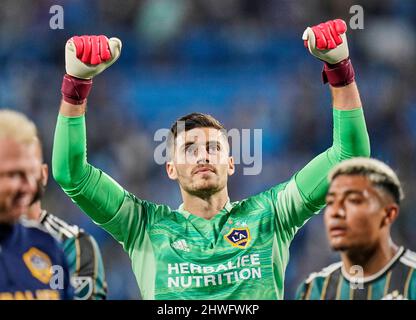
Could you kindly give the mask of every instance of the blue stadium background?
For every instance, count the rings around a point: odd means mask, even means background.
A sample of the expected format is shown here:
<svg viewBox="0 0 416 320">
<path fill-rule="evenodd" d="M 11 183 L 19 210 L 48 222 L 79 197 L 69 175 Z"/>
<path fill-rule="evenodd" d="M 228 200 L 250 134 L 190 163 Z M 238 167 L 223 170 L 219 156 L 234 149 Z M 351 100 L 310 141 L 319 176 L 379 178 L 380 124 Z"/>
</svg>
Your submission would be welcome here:
<svg viewBox="0 0 416 320">
<path fill-rule="evenodd" d="M 152 158 L 157 143 L 152 138 L 158 128 L 167 128 L 179 116 L 194 111 L 211 113 L 229 128 L 263 128 L 263 170 L 258 176 L 243 176 L 241 165 L 230 181 L 231 200 L 236 200 L 252 195 L 287 179 L 316 155 L 330 146 L 332 139 L 332 119 L 329 90 L 320 81 L 321 64 L 310 56 L 303 46 L 301 35 L 306 26 L 334 18 L 350 19 L 349 7 L 357 3 L 364 8 L 364 30 L 349 30 L 349 44 L 365 109 L 373 156 L 389 163 L 398 173 L 403 182 L 407 197 L 403 204 L 401 215 L 394 227 L 394 239 L 399 244 L 416 249 L 416 216 L 414 212 L 416 193 L 416 89 L 416 1 L 404 0 L 332 1 L 210 0 L 161 0 L 45 1 L 2 0 L 0 18 L 0 106 L 23 111 L 38 124 L 43 139 L 47 162 L 50 163 L 53 134 L 60 98 L 60 86 L 64 68 L 64 44 L 71 35 L 104 34 L 121 38 L 123 42 L 122 55 L 116 65 L 97 78 L 89 102 L 88 127 L 89 161 L 106 171 L 130 191 L 143 198 L 177 207 L 181 201 L 178 187 L 166 177 L 164 166 L 158 166 Z M 44 202 L 45 208 L 69 221 L 80 225 L 96 237 L 102 249 L 109 288 L 109 299 L 138 299 L 140 295 L 127 256 L 112 238 L 93 224 L 63 193 L 51 178 Z M 286 275 L 286 298 L 293 298 L 296 287 L 304 277 L 339 258 L 328 248 L 321 215 L 311 219 L 297 235 L 291 247 L 291 258 Z M 64 7 L 64 30 L 49 29 L 49 7 L 58 3 Z"/>
</svg>

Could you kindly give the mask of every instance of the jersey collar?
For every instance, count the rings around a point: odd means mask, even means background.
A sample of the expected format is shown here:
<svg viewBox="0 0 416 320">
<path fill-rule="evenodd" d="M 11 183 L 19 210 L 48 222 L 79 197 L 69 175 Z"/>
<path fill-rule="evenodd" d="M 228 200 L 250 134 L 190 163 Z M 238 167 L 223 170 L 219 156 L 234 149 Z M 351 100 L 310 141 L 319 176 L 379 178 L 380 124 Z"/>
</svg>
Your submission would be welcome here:
<svg viewBox="0 0 416 320">
<path fill-rule="evenodd" d="M 182 203 L 176 211 L 180 213 L 187 219 L 193 214 L 189 212 L 184 209 L 184 204 Z M 217 213 L 217 214 L 224 211 L 226 212 L 230 212 L 233 207 L 232 202 L 231 204 L 230 198 L 228 198 L 226 203 L 223 209 L 219 210 L 221 211 Z"/>
<path fill-rule="evenodd" d="M 402 245 L 397 252 L 391 260 L 379 271 L 372 275 L 363 278 L 363 283 L 366 283 L 372 281 L 376 279 L 382 275 L 388 270 L 389 270 L 392 265 L 400 258 L 404 251 L 404 247 Z M 353 282 L 357 279 L 353 277 L 348 274 L 344 268 L 344 266 L 342 266 L 341 271 L 344 278 L 350 282 Z"/>
</svg>

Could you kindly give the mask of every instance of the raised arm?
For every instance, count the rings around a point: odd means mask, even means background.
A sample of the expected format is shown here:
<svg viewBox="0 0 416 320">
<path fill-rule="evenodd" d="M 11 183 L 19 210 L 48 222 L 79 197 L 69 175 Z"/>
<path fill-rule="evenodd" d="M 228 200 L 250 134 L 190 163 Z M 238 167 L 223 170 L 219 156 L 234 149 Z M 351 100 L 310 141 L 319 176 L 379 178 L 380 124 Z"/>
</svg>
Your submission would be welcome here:
<svg viewBox="0 0 416 320">
<path fill-rule="evenodd" d="M 370 145 L 359 93 L 355 80 L 355 75 L 349 55 L 346 33 L 347 27 L 344 21 L 337 19 L 306 29 L 303 38 L 310 52 L 316 57 L 324 62 L 322 76 L 324 83 L 329 83 L 332 96 L 333 116 L 333 144 L 328 150 L 314 159 L 297 174 L 295 179 L 301 195 L 309 208 L 313 210 L 318 210 L 322 208 L 328 187 L 327 174 L 336 163 L 348 158 L 360 156 L 370 157 Z"/>
<path fill-rule="evenodd" d="M 342 87 L 334 87 L 330 85 L 330 89 L 332 96 L 332 105 L 334 109 L 346 111 L 355 109 L 362 108 L 361 100 L 360 97 L 356 82 L 354 80 L 352 83 L 346 86 Z"/>
<path fill-rule="evenodd" d="M 325 203 L 325 197 L 328 187 L 327 176 L 332 167 L 342 160 L 357 156 L 370 157 L 370 144 L 359 93 L 355 80 L 355 74 L 350 60 L 346 36 L 346 23 L 341 20 L 334 20 L 306 29 L 303 38 L 310 52 L 316 57 L 324 62 L 323 77 L 324 83 L 329 83 L 332 96 L 333 116 L 333 142 L 331 147 L 313 159 L 302 169 L 298 172 L 285 188 L 275 195 L 283 205 L 281 210 L 277 210 L 278 216 L 285 230 L 293 236 L 296 230 L 304 224 L 306 220 L 321 209 Z"/>
<path fill-rule="evenodd" d="M 67 73 L 64 77 L 62 85 L 62 99 L 55 132 L 52 163 L 53 175 L 55 179 L 65 192 L 97 223 L 104 223 L 111 220 L 123 203 L 124 191 L 114 180 L 100 170 L 90 165 L 87 161 L 86 126 L 85 122 L 86 100 L 92 85 L 92 78 L 100 73 L 117 60 L 120 54 L 121 46 L 121 41 L 113 37 L 109 40 L 104 36 L 85 36 L 71 38 L 66 45 L 66 69 Z"/>
</svg>

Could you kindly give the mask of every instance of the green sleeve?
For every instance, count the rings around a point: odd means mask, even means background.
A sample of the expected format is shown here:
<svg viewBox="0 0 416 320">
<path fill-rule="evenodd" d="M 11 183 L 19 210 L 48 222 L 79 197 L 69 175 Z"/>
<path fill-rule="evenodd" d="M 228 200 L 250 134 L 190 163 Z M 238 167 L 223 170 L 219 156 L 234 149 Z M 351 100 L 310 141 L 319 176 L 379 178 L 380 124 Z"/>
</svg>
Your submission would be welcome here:
<svg viewBox="0 0 416 320">
<path fill-rule="evenodd" d="M 326 193 L 328 189 L 327 175 L 334 165 L 346 159 L 354 157 L 370 157 L 370 144 L 363 111 L 362 107 L 348 111 L 344 111 L 333 109 L 333 145 L 327 150 L 316 157 L 295 175 L 295 180 L 301 195 L 308 207 L 313 211 L 318 211 L 324 206 Z"/>
<path fill-rule="evenodd" d="M 66 117 L 59 114 L 55 133 L 52 160 L 52 170 L 54 178 L 68 196 L 70 196 L 75 203 L 97 223 L 104 223 L 110 220 L 116 213 L 123 203 L 125 196 L 125 190 L 111 178 L 100 170 L 87 163 L 86 150 L 86 137 L 85 116 L 75 117 Z"/>
<path fill-rule="evenodd" d="M 170 214 L 170 209 L 166 206 L 160 206 L 137 198 L 123 189 L 120 185 L 105 173 L 89 164 L 87 160 L 86 131 L 85 116 L 75 117 L 67 117 L 60 115 L 58 117 L 54 140 L 52 166 L 53 176 L 64 191 L 77 205 L 99 225 L 112 235 L 116 240 L 122 244 L 125 250 L 129 253 L 136 244 L 140 246 L 144 240 L 147 227 L 166 214 Z"/>
<path fill-rule="evenodd" d="M 362 108 L 346 111 L 333 109 L 333 143 L 331 147 L 308 163 L 305 167 L 295 174 L 289 182 L 275 186 L 268 191 L 273 202 L 279 232 L 284 234 L 285 239 L 291 240 L 298 229 L 314 214 L 323 208 L 328 187 L 327 175 L 332 168 L 338 163 L 345 159 L 361 156 L 364 157 L 369 157 L 370 153 L 370 145 L 363 112 Z"/>
</svg>

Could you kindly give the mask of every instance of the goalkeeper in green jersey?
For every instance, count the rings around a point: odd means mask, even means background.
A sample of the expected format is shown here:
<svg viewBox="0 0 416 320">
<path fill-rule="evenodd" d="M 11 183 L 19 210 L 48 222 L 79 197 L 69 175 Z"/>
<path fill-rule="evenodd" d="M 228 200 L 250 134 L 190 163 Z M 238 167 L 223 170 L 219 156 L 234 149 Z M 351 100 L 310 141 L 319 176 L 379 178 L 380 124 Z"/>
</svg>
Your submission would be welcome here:
<svg viewBox="0 0 416 320">
<path fill-rule="evenodd" d="M 334 118 L 333 145 L 315 158 L 289 180 L 259 194 L 240 201 L 230 201 L 227 188 L 227 178 L 235 172 L 233 158 L 229 156 L 229 147 L 222 125 L 211 116 L 195 113 L 180 118 L 184 130 L 176 123 L 171 127 L 172 143 L 166 168 L 169 178 L 178 181 L 183 203 L 177 210 L 140 199 L 127 191 L 107 175 L 87 162 L 85 111 L 87 97 L 92 85 L 92 78 L 103 71 L 118 59 L 121 51 L 121 42 L 116 38 L 108 39 L 104 36 L 91 36 L 73 37 L 66 43 L 66 70 L 61 89 L 63 98 L 55 132 L 52 164 L 54 177 L 63 189 L 82 210 L 116 239 L 130 256 L 133 270 L 144 299 L 283 299 L 284 275 L 289 257 L 289 246 L 297 230 L 324 206 L 328 184 L 325 178 L 330 169 L 341 160 L 356 156 L 370 156 L 370 146 L 360 99 L 348 50 L 345 21 L 334 20 L 306 29 L 303 38 L 310 52 L 324 62 L 323 79 L 330 84 Z"/>
<path fill-rule="evenodd" d="M 333 250 L 340 252 L 342 261 L 331 265 L 319 272 L 313 273 L 302 283 L 297 292 L 297 299 L 314 300 L 360 300 L 403 299 L 416 300 L 416 253 L 394 244 L 391 238 L 390 230 L 399 213 L 399 207 L 403 194 L 399 179 L 392 169 L 378 160 L 363 158 L 357 158 L 344 161 L 335 167 L 329 176 L 330 184 L 329 190 L 326 198 L 325 223 L 330 245 Z"/>
</svg>

